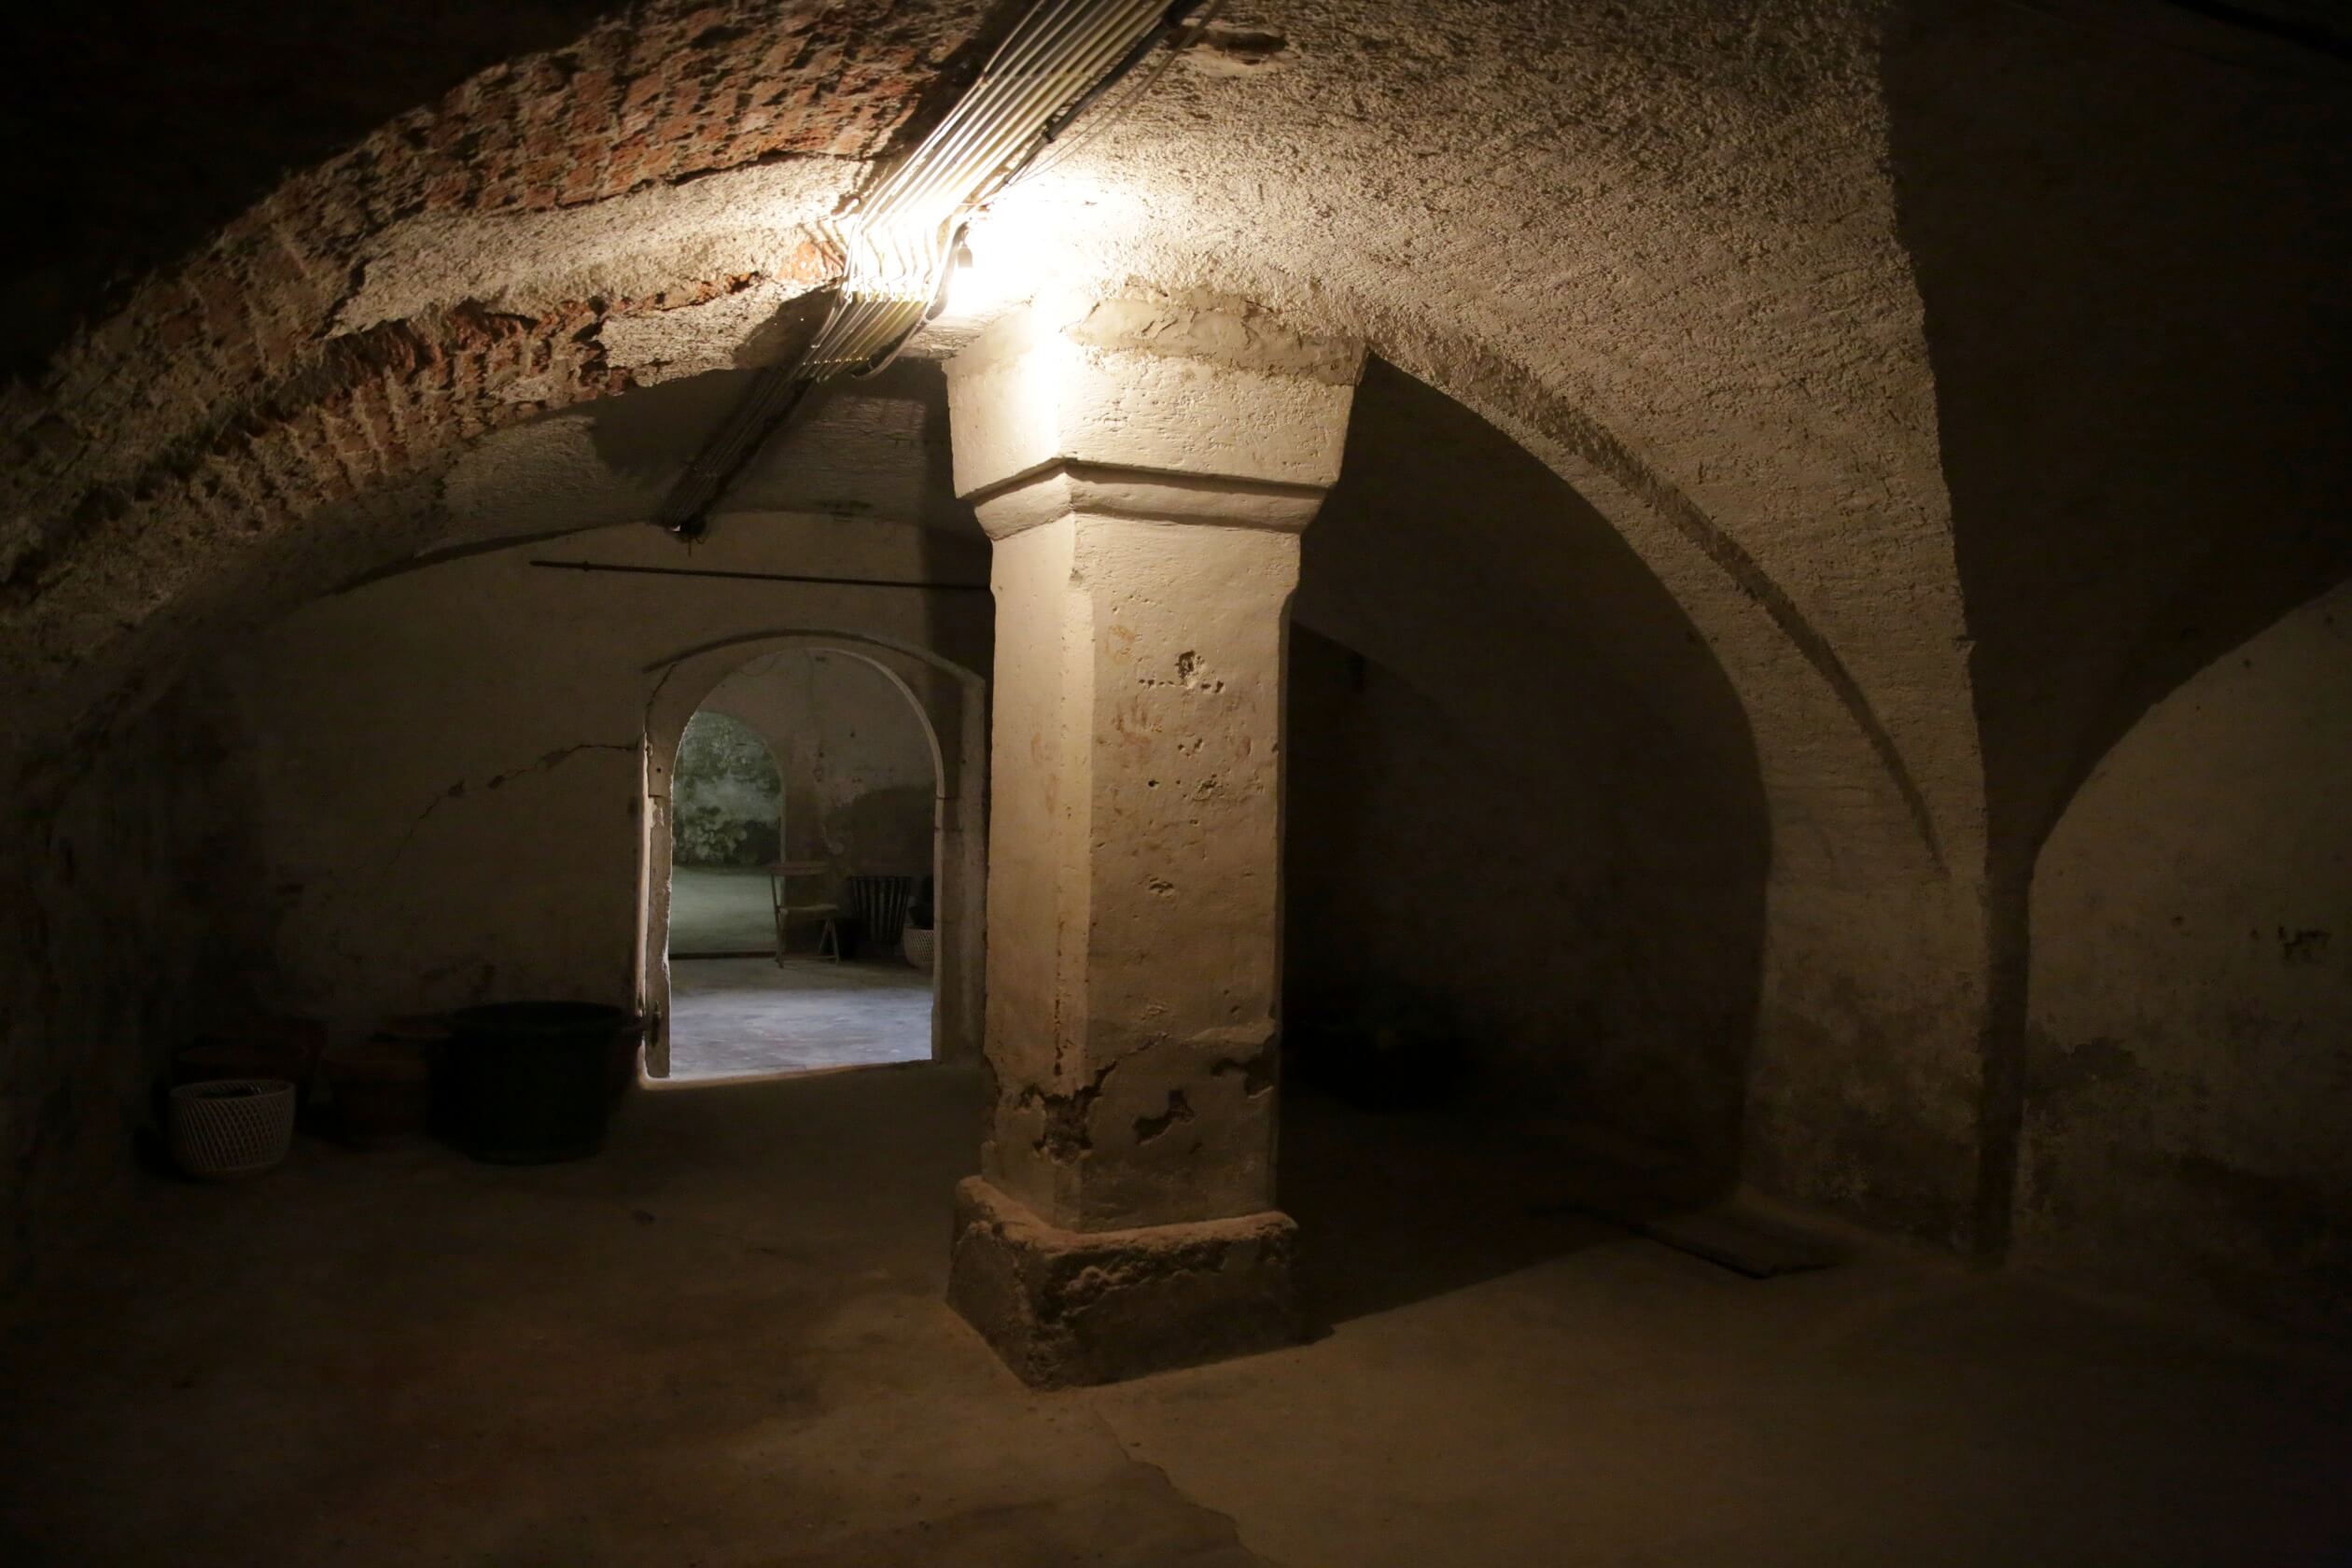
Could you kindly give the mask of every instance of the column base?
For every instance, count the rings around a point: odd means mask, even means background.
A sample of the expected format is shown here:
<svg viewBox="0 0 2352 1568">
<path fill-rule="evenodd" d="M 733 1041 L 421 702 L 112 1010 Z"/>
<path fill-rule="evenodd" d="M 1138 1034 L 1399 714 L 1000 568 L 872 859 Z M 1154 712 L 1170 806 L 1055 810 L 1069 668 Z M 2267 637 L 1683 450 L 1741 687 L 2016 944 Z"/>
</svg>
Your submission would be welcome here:
<svg viewBox="0 0 2352 1568">
<path fill-rule="evenodd" d="M 1291 1264 L 1295 1225 L 1288 1216 L 1272 1211 L 1226 1220 L 1091 1233 L 1056 1229 L 980 1178 L 972 1176 L 958 1184 L 948 1301 L 1025 1381 L 1039 1388 L 1098 1384 L 1291 1345 L 1302 1337 L 1292 1295 Z"/>
</svg>

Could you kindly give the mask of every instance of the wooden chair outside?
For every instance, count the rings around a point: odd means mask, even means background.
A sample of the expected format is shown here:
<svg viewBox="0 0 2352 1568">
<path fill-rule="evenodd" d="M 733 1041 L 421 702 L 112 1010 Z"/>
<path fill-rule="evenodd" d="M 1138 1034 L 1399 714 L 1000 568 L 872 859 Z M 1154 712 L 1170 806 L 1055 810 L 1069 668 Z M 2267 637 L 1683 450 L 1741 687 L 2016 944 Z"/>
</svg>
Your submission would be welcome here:
<svg viewBox="0 0 2352 1568">
<path fill-rule="evenodd" d="M 822 861 L 777 861 L 767 866 L 776 930 L 776 959 L 780 967 L 788 954 L 789 930 L 792 918 L 821 920 L 817 951 L 833 961 L 841 961 L 841 945 L 838 926 L 841 905 L 827 902 L 794 903 L 791 883 L 827 877 L 831 868 Z"/>
</svg>

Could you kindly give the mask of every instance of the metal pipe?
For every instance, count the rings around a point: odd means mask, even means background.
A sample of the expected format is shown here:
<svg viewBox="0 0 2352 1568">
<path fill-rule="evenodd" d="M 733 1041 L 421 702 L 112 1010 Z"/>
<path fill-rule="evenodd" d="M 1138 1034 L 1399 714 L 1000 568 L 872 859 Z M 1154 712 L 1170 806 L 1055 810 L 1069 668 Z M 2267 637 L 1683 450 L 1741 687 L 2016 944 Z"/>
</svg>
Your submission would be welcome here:
<svg viewBox="0 0 2352 1568">
<path fill-rule="evenodd" d="M 933 582 L 912 580 L 892 580 L 684 567 L 675 567 L 595 562 L 533 559 L 526 564 L 537 568 L 637 575 L 649 575 L 915 590 L 992 593 L 989 583 Z"/>
</svg>

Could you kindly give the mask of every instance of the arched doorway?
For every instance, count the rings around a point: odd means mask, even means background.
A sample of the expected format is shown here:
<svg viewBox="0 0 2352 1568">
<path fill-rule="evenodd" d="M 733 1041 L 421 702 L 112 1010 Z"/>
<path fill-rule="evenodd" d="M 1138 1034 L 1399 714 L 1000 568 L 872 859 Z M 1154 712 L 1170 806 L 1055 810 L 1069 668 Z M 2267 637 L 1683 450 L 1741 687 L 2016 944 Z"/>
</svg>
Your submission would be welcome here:
<svg viewBox="0 0 2352 1568">
<path fill-rule="evenodd" d="M 694 1082 L 977 1055 L 981 804 L 964 783 L 983 772 L 985 735 L 979 678 L 911 650 L 834 634 L 777 633 L 690 652 L 666 663 L 648 716 L 641 984 L 648 1011 L 658 1021 L 647 1063 L 650 1078 Z M 907 942 L 907 926 L 931 931 L 931 942 Z"/>
</svg>

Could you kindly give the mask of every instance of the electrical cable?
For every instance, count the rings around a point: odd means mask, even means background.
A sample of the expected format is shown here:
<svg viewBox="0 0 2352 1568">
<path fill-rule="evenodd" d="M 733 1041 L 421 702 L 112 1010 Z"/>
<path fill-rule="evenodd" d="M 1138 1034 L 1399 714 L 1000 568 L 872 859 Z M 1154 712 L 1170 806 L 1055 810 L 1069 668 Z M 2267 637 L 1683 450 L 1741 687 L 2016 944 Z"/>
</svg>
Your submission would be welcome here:
<svg viewBox="0 0 2352 1568">
<path fill-rule="evenodd" d="M 938 307 L 968 215 L 1034 165 L 1037 158 L 1199 9 L 1201 0 L 1040 0 L 988 57 L 978 77 L 916 147 L 825 229 L 844 265 L 829 311 L 805 349 L 791 364 L 763 369 L 666 495 L 654 521 L 684 539 L 698 538 L 725 489 L 803 403 L 813 385 L 843 374 L 872 375 L 893 361 Z M 1113 108 L 1124 109 L 1165 73 L 1165 62 Z"/>
</svg>

